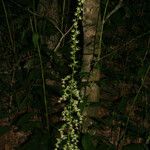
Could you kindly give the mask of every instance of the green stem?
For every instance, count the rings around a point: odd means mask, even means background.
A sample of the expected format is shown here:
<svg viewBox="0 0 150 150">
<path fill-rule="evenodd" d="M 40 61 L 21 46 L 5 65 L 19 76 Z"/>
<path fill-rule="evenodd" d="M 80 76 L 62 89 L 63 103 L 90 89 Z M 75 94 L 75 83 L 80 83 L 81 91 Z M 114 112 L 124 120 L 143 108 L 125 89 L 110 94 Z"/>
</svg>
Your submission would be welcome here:
<svg viewBox="0 0 150 150">
<path fill-rule="evenodd" d="M 43 93 L 45 108 L 45 113 L 46 111 L 45 115 L 46 119 L 46 125 L 49 132 L 49 125 L 48 112 L 47 102 L 46 93 L 45 83 L 44 72 L 42 61 L 40 48 L 38 44 L 38 47 L 37 48 L 39 57 L 41 70 L 42 79 Z"/>
<path fill-rule="evenodd" d="M 14 43 L 13 45 L 13 40 L 10 27 L 7 13 L 4 1 L 2 0 L 2 2 L 3 8 L 5 13 L 6 21 L 8 28 L 10 39 L 11 44 L 14 51 L 14 55 L 15 54 L 14 45 L 13 47 Z"/>
<path fill-rule="evenodd" d="M 65 12 L 66 0 L 63 0 L 63 12 L 61 20 L 61 31 L 63 31 L 64 23 L 64 16 Z"/>
<path fill-rule="evenodd" d="M 98 58 L 97 58 L 99 62 L 101 56 L 102 50 L 102 42 L 103 32 L 105 21 L 106 14 L 108 6 L 109 0 L 107 0 L 105 8 L 103 17 L 101 25 L 100 36 L 99 42 L 100 46 L 99 48 L 100 48 L 98 55 Z"/>
<path fill-rule="evenodd" d="M 45 111 L 46 125 L 49 133 L 49 123 L 48 112 L 48 108 L 46 94 L 45 82 L 44 73 L 43 63 L 42 60 L 40 47 L 38 41 L 38 39 L 35 40 L 37 40 L 35 44 L 34 42 L 35 45 L 36 43 L 35 48 L 37 48 L 40 62 L 41 73 L 42 79 L 43 94 L 43 95 L 45 107 Z M 38 36 L 37 29 L 36 19 L 34 15 L 35 28 L 36 32 L 35 33 L 33 26 L 31 18 L 30 21 L 31 27 L 33 34 L 37 34 Z"/>
<path fill-rule="evenodd" d="M 123 139 L 124 140 L 127 129 L 129 122 L 130 118 L 129 120 L 129 117 L 132 112 L 134 104 L 135 106 L 135 102 L 136 102 L 139 95 L 141 91 L 141 89 L 142 89 L 146 78 L 150 70 L 150 65 L 149 65 L 147 70 L 143 78 L 142 77 L 142 82 L 138 90 L 136 95 L 133 100 L 133 102 L 131 106 L 129 111 L 128 116 L 126 123 L 125 130 L 122 136 L 119 140 L 119 143 L 121 139 L 122 141 L 123 143 Z"/>
</svg>

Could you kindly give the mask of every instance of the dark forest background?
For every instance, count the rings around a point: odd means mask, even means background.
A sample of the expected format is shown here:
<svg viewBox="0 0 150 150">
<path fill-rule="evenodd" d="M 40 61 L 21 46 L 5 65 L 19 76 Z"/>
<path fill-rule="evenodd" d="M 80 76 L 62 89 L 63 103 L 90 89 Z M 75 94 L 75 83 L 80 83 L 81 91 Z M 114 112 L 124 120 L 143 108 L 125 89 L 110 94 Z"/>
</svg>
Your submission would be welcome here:
<svg viewBox="0 0 150 150">
<path fill-rule="evenodd" d="M 72 25 L 73 14 L 76 8 L 75 0 L 57 0 L 57 4 L 52 0 L 0 0 L 0 150 L 11 150 L 15 149 L 22 150 L 28 150 L 32 149 L 43 150 L 53 150 L 58 134 L 58 128 L 62 125 L 61 113 L 65 104 L 58 104 L 58 100 L 62 94 L 61 83 L 61 79 L 68 75 L 71 71 L 68 65 L 70 62 L 70 45 L 71 41 L 69 29 Z M 90 132 L 81 132 L 80 141 L 80 148 L 86 150 L 117 150 L 121 149 L 126 150 L 149 150 L 150 138 L 150 78 L 149 74 L 150 66 L 150 12 L 150 5 L 148 1 L 144 0 L 123 0 L 123 6 L 117 12 L 112 15 L 105 25 L 103 33 L 101 62 L 97 67 L 100 69 L 101 77 L 97 84 L 101 87 L 101 99 L 97 102 L 84 102 L 84 107 L 93 108 L 95 111 L 89 117 L 91 124 L 87 125 Z M 80 62 L 76 79 L 77 79 L 80 90 L 84 85 L 80 82 L 83 75 L 81 71 L 82 62 L 83 46 L 84 42 L 82 24 L 80 21 L 80 27 L 81 33 L 79 38 L 81 43 L 79 43 L 81 50 L 77 57 Z M 44 72 L 44 77 L 46 92 L 50 130 L 48 131 L 46 127 L 45 108 L 43 93 L 43 83 L 41 73 Z M 117 0 L 114 0 L 109 2 L 108 11 L 111 10 L 117 5 Z M 103 14 L 107 0 L 101 0 L 101 13 Z M 38 45 L 40 48 L 40 54 L 42 63 L 39 57 Z M 41 62 L 43 67 L 41 71 Z M 62 40 L 59 40 L 64 36 Z"/>
</svg>

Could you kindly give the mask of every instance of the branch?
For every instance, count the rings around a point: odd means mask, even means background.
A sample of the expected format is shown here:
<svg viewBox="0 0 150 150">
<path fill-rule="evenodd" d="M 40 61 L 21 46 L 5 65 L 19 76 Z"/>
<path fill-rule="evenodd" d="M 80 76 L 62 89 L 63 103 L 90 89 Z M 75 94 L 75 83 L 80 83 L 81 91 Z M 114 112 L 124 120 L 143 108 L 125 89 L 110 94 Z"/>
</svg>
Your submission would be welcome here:
<svg viewBox="0 0 150 150">
<path fill-rule="evenodd" d="M 60 33 L 62 35 L 59 41 L 54 49 L 54 51 L 55 53 L 58 49 L 62 41 L 65 37 L 71 30 L 73 27 L 73 25 L 71 26 L 69 30 L 65 33 L 64 34 L 61 30 L 52 19 L 48 18 L 48 19 L 55 27 Z M 41 17 L 42 16 L 34 12 L 29 9 L 27 9 L 28 12 L 34 15 Z"/>
<path fill-rule="evenodd" d="M 146 35 L 150 34 L 150 30 L 146 32 L 140 35 L 139 35 L 136 37 L 130 40 L 121 46 L 122 47 L 116 48 L 112 48 L 113 51 L 105 55 L 98 60 L 98 62 L 101 61 L 109 56 L 110 56 L 114 53 L 122 49 L 133 42 L 145 36 Z"/>
<path fill-rule="evenodd" d="M 65 37 L 71 30 L 73 27 L 73 25 L 71 26 L 69 30 L 65 33 L 62 32 L 60 28 L 59 28 L 55 22 L 56 21 L 50 18 L 48 18 L 48 22 L 49 20 L 60 33 L 62 35 L 59 41 L 54 49 L 54 51 L 55 53 L 58 49 L 62 41 Z M 26 11 L 33 15 L 34 15 L 38 17 L 44 17 L 42 16 L 36 12 L 32 11 L 28 8 L 25 8 L 27 9 L 23 9 Z M 13 4 L 14 3 L 19 7 L 24 8 L 22 6 L 17 4 L 16 2 L 12 0 Z"/>
<path fill-rule="evenodd" d="M 103 22 L 103 25 L 115 12 L 123 6 L 123 0 L 120 0 L 116 6 L 105 18 Z"/>
<path fill-rule="evenodd" d="M 71 30 L 73 28 L 73 24 L 68 31 L 64 34 L 62 34 L 62 36 L 59 41 L 55 48 L 54 47 L 54 51 L 55 53 L 58 49 L 62 41 L 65 37 Z"/>
</svg>

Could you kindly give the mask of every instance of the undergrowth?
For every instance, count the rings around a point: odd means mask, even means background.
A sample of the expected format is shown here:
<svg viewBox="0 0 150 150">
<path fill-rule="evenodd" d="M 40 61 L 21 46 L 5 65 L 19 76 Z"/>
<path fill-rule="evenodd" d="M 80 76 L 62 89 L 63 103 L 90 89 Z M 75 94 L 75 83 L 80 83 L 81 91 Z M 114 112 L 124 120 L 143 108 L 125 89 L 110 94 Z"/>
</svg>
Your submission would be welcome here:
<svg viewBox="0 0 150 150">
<path fill-rule="evenodd" d="M 75 2 L 64 0 L 60 2 L 59 8 L 60 22 L 54 21 L 56 19 L 41 15 L 38 7 L 41 3 L 37 0 L 33 1 L 7 1 L 1 0 L 0 3 L 0 100 L 0 139 L 2 144 L 6 145 L 6 143 L 12 145 L 17 149 L 65 149 L 65 145 L 71 149 L 97 150 L 110 149 L 119 150 L 120 146 L 124 150 L 132 150 L 137 149 L 144 150 L 148 150 L 150 131 L 150 104 L 149 100 L 150 86 L 149 72 L 150 68 L 149 57 L 150 53 L 149 26 L 147 10 L 147 2 L 139 1 L 139 3 L 132 1 L 124 1 L 123 6 L 109 17 L 109 13 L 117 5 L 118 1 L 101 1 L 101 11 L 103 23 L 101 28 L 100 45 L 101 48 L 94 66 L 100 70 L 101 74 L 101 79 L 97 82 L 101 89 L 101 97 L 98 102 L 92 103 L 83 101 L 80 107 L 78 107 L 83 99 L 79 93 L 82 88 L 81 77 L 77 65 L 82 63 L 77 54 L 82 55 L 82 47 L 79 52 L 78 44 L 84 46 L 77 38 L 82 39 L 82 34 L 80 34 L 78 20 L 80 20 L 82 9 L 81 10 L 82 0 L 79 9 Z M 94 108 L 95 111 L 93 116 L 89 117 L 90 123 L 87 133 L 83 133 L 81 128 L 82 118 L 81 110 L 83 106 Z M 58 42 L 53 50 L 48 47 L 47 39 L 55 37 L 53 36 L 58 35 Z M 13 139 L 17 139 L 14 135 L 18 136 L 22 132 L 23 142 L 12 143 L 13 140 L 4 141 L 8 135 Z M 76 11 L 75 19 L 72 10 Z M 70 8 L 74 3 L 76 7 Z"/>
</svg>

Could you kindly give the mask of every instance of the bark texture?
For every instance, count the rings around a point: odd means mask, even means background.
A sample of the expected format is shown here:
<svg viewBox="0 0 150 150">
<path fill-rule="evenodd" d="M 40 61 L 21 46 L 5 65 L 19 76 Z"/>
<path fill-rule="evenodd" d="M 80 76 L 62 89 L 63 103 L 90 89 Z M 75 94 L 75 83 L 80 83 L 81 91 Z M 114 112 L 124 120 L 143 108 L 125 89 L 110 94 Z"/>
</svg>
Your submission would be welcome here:
<svg viewBox="0 0 150 150">
<path fill-rule="evenodd" d="M 83 59 L 82 72 L 88 75 L 82 79 L 82 82 L 86 85 L 82 91 L 85 96 L 87 97 L 87 101 L 90 102 L 98 102 L 100 99 L 100 88 L 97 83 L 100 79 L 100 70 L 94 67 L 93 64 L 97 57 L 101 47 L 100 46 L 99 40 L 100 38 L 101 22 L 100 7 L 100 0 L 85 0 L 83 8 L 83 26 L 84 40 Z M 108 115 L 106 110 L 100 107 L 91 107 L 89 106 L 84 109 L 83 114 L 85 117 L 83 125 L 83 133 L 87 133 L 88 132 L 93 134 L 96 132 L 94 131 L 89 130 L 89 127 L 92 123 L 91 117 L 102 117 Z"/>
<path fill-rule="evenodd" d="M 100 73 L 98 69 L 94 68 L 93 68 L 92 64 L 98 53 L 100 47 L 99 46 L 100 25 L 101 24 L 100 11 L 100 0 L 87 0 L 84 2 L 83 11 L 83 23 L 84 41 L 83 62 L 82 71 L 87 74 L 89 75 L 85 77 L 82 80 L 82 82 L 86 83 L 87 85 L 84 90 L 84 96 L 85 94 L 88 98 L 88 100 L 94 102 L 99 101 L 100 95 L 100 90 L 98 84 L 97 86 L 97 81 L 99 81 L 100 77 Z"/>
</svg>

